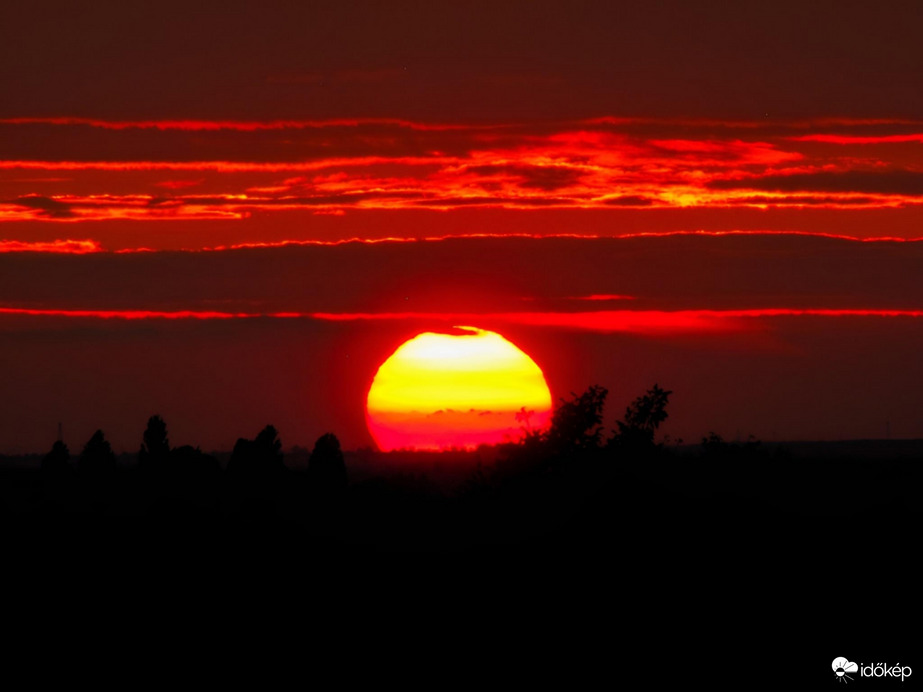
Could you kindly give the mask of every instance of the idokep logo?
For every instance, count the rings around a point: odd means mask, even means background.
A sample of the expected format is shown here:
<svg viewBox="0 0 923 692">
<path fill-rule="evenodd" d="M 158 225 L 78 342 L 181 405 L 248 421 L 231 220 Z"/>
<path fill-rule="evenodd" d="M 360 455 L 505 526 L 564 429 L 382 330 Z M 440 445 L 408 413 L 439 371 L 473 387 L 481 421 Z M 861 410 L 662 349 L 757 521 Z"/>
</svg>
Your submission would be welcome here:
<svg viewBox="0 0 923 692">
<path fill-rule="evenodd" d="M 838 657 L 832 661 L 832 667 L 837 677 L 837 682 L 847 682 L 853 679 L 849 674 L 858 672 L 858 667 L 856 663 L 848 661 L 846 658 Z"/>
<path fill-rule="evenodd" d="M 858 673 L 860 678 L 891 678 L 898 679 L 902 682 L 912 674 L 912 669 L 908 666 L 902 666 L 898 663 L 892 666 L 886 663 L 858 664 L 842 657 L 838 657 L 832 661 L 832 668 L 836 676 L 837 681 L 846 683 L 854 679 L 854 675 Z"/>
</svg>

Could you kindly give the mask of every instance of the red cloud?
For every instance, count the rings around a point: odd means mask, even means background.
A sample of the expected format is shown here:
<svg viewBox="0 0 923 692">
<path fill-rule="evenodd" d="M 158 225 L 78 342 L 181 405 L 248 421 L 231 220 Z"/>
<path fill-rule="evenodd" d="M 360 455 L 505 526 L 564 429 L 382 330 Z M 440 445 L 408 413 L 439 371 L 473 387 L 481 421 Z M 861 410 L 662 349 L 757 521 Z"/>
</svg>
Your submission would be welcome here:
<svg viewBox="0 0 923 692">
<path fill-rule="evenodd" d="M 16 240 L 0 240 L 0 253 L 17 252 L 43 252 L 77 254 L 84 254 L 103 251 L 98 241 L 88 240 L 58 239 L 60 240 L 31 242 Z"/>
<path fill-rule="evenodd" d="M 0 162 L 0 170 L 70 171 L 69 179 L 35 175 L 35 187 L 0 196 L 0 221 L 72 222 L 122 220 L 239 220 L 257 214 L 299 211 L 323 215 L 341 215 L 350 210 L 479 209 L 514 210 L 566 209 L 647 212 L 676 209 L 728 210 L 809 209 L 815 210 L 890 209 L 923 206 L 919 171 L 910 152 L 923 139 L 917 123 L 883 120 L 827 120 L 764 123 L 601 118 L 587 121 L 472 125 L 420 123 L 394 119 L 242 122 L 232 121 L 108 121 L 79 118 L 15 118 L 0 121 L 12 135 L 20 128 L 38 128 L 52 139 L 10 137 L 21 154 Z M 114 159 L 92 159 L 97 150 L 148 155 Z M 895 150 L 889 159 L 868 148 L 871 143 L 889 143 Z M 92 127 L 93 147 L 80 149 L 81 133 Z M 72 153 L 57 160 L 46 156 L 52 150 Z M 808 126 L 829 131 L 803 134 Z M 202 194 L 183 194 L 193 185 Z M 834 151 L 818 143 L 837 143 Z M 164 171 L 178 176 L 163 180 Z"/>
<path fill-rule="evenodd" d="M 582 312 L 439 313 L 408 312 L 354 313 L 271 312 L 267 313 L 196 310 L 159 311 L 151 310 L 102 310 L 17 308 L 0 307 L 0 315 L 43 317 L 58 317 L 125 320 L 220 320 L 265 318 L 280 319 L 310 319 L 339 322 L 346 321 L 417 321 L 449 323 L 510 324 L 570 329 L 603 333 L 627 332 L 651 335 L 704 332 L 730 332 L 758 328 L 760 319 L 810 316 L 838 318 L 857 317 L 898 318 L 922 318 L 923 310 L 893 309 L 822 309 L 764 308 L 737 310 L 629 310 Z"/>
</svg>

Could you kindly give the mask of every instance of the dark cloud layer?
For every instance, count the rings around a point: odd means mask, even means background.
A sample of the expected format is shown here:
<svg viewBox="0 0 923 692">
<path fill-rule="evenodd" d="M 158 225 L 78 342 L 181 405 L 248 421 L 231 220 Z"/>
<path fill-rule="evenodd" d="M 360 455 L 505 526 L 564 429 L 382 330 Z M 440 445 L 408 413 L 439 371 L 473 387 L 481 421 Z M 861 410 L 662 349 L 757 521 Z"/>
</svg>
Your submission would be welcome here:
<svg viewBox="0 0 923 692">
<path fill-rule="evenodd" d="M 831 172 L 795 173 L 787 175 L 768 175 L 757 178 L 740 180 L 719 180 L 711 181 L 708 186 L 715 189 L 733 189 L 738 188 L 788 192 L 803 191 L 875 193 L 882 194 L 916 196 L 923 196 L 923 172 L 904 170 L 898 171 L 853 171 Z"/>
<path fill-rule="evenodd" d="M 680 235 L 615 239 L 529 238 L 476 238 L 421 242 L 351 243 L 333 246 L 296 246 L 205 252 L 174 252 L 64 256 L 44 254 L 0 254 L 0 293 L 4 307 L 146 310 L 221 310 L 235 312 L 449 312 L 587 309 L 565 299 L 569 296 L 632 295 L 632 309 L 863 308 L 920 308 L 923 304 L 923 242 L 865 242 L 799 235 Z"/>
<path fill-rule="evenodd" d="M 38 210 L 48 217 L 60 219 L 73 218 L 73 214 L 69 205 L 57 200 L 47 197 L 36 195 L 32 195 L 10 200 L 9 203 L 19 207 Z"/>
<path fill-rule="evenodd" d="M 243 220 L 253 214 L 298 211 L 339 214 L 358 209 L 392 212 L 398 209 L 430 208 L 456 211 L 472 207 L 527 210 L 556 208 L 616 210 L 636 209 L 817 208 L 891 208 L 923 205 L 917 151 L 923 123 L 915 134 L 888 134 L 908 121 L 829 120 L 776 122 L 772 137 L 760 121 L 698 121 L 670 119 L 607 119 L 455 125 L 405 121 L 121 121 L 74 119 L 13 119 L 0 124 L 0 150 L 6 145 L 6 159 L 0 158 L 0 192 L 8 201 L 0 204 L 0 222 L 37 220 L 86 221 L 114 220 L 153 221 Z M 850 125 L 850 136 L 819 129 Z M 640 125 L 659 128 L 643 135 L 633 129 Z M 248 242 L 268 240 L 258 232 Z M 221 238 L 211 246 L 232 244 Z M 165 248 L 157 242 L 143 247 Z"/>
</svg>

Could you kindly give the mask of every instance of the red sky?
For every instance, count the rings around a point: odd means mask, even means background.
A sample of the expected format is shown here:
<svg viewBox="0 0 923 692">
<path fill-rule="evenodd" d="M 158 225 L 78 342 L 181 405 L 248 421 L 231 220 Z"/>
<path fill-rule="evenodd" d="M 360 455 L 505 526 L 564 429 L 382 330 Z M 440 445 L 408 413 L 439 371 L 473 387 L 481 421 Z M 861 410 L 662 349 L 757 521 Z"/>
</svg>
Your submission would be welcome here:
<svg viewBox="0 0 923 692">
<path fill-rule="evenodd" d="M 306 444 L 331 429 L 350 447 L 368 444 L 360 402 L 376 366 L 402 338 L 458 320 L 501 331 L 537 358 L 558 397 L 598 382 L 613 390 L 610 418 L 653 381 L 676 391 L 671 434 L 693 439 L 710 431 L 777 437 L 854 437 L 923 435 L 920 365 L 911 344 L 919 344 L 923 287 L 923 235 L 923 54 L 917 34 L 923 12 L 915 2 L 871 9 L 863 2 L 741 2 L 725 8 L 677 1 L 642 7 L 593 2 L 423 3 L 162 3 L 23 3 L 6 10 L 0 36 L 0 343 L 5 367 L 0 452 L 47 448 L 61 419 L 75 449 L 99 426 L 120 446 L 133 450 L 148 414 L 164 414 L 176 440 L 223 448 L 273 421 L 286 444 Z"/>
<path fill-rule="evenodd" d="M 0 222 L 6 249 L 84 250 L 76 243 L 48 247 L 50 241 L 93 241 L 100 250 L 217 248 L 252 243 L 505 233 L 602 235 L 689 230 L 761 230 L 810 231 L 858 237 L 917 237 L 923 215 L 923 121 L 897 119 L 713 120 L 602 118 L 569 121 L 513 122 L 471 125 L 388 120 L 264 121 L 131 121 L 21 117 L 0 120 L 5 157 L 0 163 Z"/>
</svg>

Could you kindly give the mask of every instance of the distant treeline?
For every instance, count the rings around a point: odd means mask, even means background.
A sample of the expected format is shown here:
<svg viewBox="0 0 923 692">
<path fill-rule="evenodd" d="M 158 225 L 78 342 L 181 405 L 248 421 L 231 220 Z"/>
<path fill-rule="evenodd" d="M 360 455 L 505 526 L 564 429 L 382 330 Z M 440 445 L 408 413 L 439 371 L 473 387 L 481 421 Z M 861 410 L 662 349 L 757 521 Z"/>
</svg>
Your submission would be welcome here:
<svg viewBox="0 0 923 692">
<path fill-rule="evenodd" d="M 596 385 L 558 406 L 547 429 L 535 430 L 529 426 L 532 413 L 523 408 L 517 417 L 523 425 L 521 442 L 498 445 L 494 456 L 521 459 L 533 455 L 537 463 L 555 458 L 560 460 L 602 453 L 623 454 L 649 454 L 664 447 L 653 440 L 657 429 L 667 417 L 666 409 L 671 392 L 655 386 L 634 401 L 611 435 L 606 436 L 602 422 L 607 390 Z M 199 479 L 221 470 L 217 457 L 190 446 L 171 447 L 166 422 L 157 414 L 148 419 L 137 457 L 139 469 L 151 482 L 178 481 L 182 478 Z M 285 471 L 281 442 L 274 426 L 268 425 L 253 439 L 241 438 L 237 440 L 226 466 L 228 476 L 258 484 Z M 51 450 L 42 460 L 42 471 L 50 477 L 66 477 L 70 472 L 96 481 L 116 472 L 116 457 L 102 430 L 96 430 L 75 460 L 62 440 L 55 441 Z M 307 469 L 314 482 L 330 490 L 347 486 L 347 475 L 343 453 L 336 435 L 328 432 L 317 440 L 308 458 Z M 714 452 L 725 447 L 723 441 L 713 433 L 702 442 L 706 451 Z"/>
<path fill-rule="evenodd" d="M 897 460 L 794 457 L 784 447 L 764 445 L 754 439 L 732 445 L 713 433 L 703 438 L 696 451 L 658 439 L 672 392 L 655 385 L 633 401 L 611 428 L 603 424 L 607 390 L 596 385 L 559 403 L 547 428 L 532 430 L 529 411 L 521 410 L 522 440 L 468 452 L 343 452 L 335 434 L 322 435 L 310 450 L 296 450 L 301 462 L 287 466 L 277 430 L 269 424 L 253 438 L 239 438 L 225 463 L 195 447 L 171 445 L 166 422 L 158 415 L 151 416 L 143 433 L 136 464 L 119 464 L 103 432 L 97 430 L 74 458 L 60 439 L 42 460 L 39 470 L 0 464 L 0 516 L 21 533 L 48 537 L 109 535 L 113 530 L 124 541 L 168 536 L 179 545 L 206 543 L 233 545 L 242 535 L 259 536 L 261 541 L 292 540 L 319 550 L 505 550 L 504 546 L 583 545 L 593 549 L 615 539 L 627 550 L 642 550 L 652 535 L 680 553 L 708 543 L 717 535 L 749 542 L 748 533 L 793 532 L 789 539 L 797 542 L 806 517 L 826 517 L 862 533 L 872 526 L 913 525 L 919 519 L 923 463 L 913 456 Z"/>
</svg>

